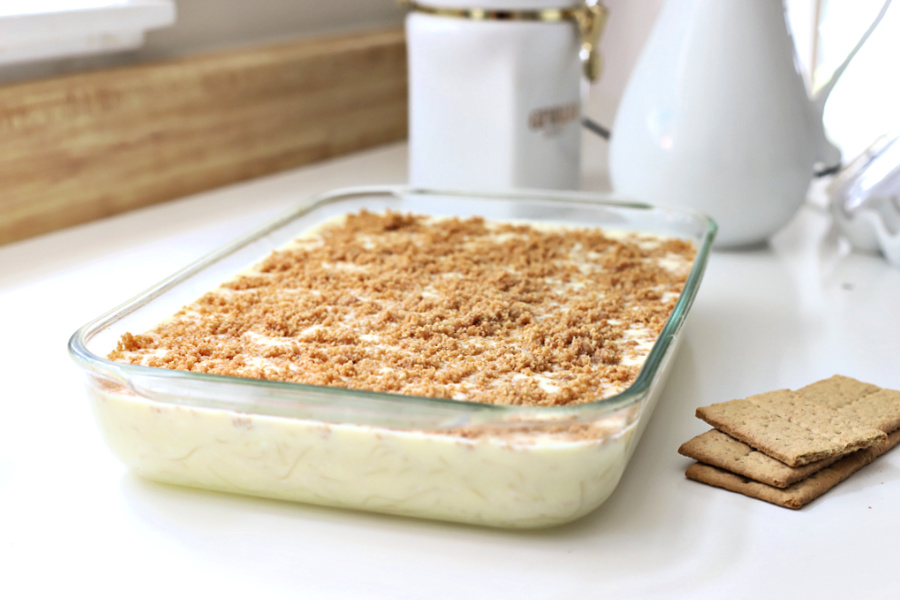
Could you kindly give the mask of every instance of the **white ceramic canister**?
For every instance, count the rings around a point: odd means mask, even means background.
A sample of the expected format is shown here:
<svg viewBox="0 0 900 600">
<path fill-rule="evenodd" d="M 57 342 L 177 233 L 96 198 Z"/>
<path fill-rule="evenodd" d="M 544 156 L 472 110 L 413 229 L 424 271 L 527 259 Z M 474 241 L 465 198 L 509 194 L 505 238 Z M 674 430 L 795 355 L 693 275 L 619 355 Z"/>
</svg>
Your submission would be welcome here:
<svg viewBox="0 0 900 600">
<path fill-rule="evenodd" d="M 463 190 L 499 190 L 520 188 L 575 189 L 579 186 L 581 129 L 582 36 L 575 16 L 585 3 L 568 0 L 434 0 L 434 4 L 412 4 L 406 22 L 409 69 L 409 119 L 410 183 L 415 186 Z"/>
</svg>

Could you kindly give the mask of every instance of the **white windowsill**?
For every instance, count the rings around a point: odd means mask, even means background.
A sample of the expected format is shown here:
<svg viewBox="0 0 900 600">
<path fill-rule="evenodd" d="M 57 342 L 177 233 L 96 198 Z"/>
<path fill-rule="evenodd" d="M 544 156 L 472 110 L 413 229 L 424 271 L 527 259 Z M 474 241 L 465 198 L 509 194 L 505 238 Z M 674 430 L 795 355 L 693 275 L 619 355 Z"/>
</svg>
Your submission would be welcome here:
<svg viewBox="0 0 900 600">
<path fill-rule="evenodd" d="M 175 20 L 175 6 L 173 0 L 0 0 L 0 65 L 128 50 L 142 46 L 146 30 L 172 25 Z"/>
</svg>

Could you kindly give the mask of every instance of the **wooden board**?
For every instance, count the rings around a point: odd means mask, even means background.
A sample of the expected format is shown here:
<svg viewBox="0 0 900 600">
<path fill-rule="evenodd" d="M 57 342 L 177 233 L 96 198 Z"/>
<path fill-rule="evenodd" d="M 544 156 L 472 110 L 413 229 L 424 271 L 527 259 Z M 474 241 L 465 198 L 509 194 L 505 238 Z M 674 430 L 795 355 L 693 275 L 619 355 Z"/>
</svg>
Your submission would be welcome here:
<svg viewBox="0 0 900 600">
<path fill-rule="evenodd" d="M 405 138 L 407 130 L 406 54 L 403 31 L 392 29 L 307 40 L 10 85 L 0 87 L 0 244 L 308 163 Z"/>
</svg>

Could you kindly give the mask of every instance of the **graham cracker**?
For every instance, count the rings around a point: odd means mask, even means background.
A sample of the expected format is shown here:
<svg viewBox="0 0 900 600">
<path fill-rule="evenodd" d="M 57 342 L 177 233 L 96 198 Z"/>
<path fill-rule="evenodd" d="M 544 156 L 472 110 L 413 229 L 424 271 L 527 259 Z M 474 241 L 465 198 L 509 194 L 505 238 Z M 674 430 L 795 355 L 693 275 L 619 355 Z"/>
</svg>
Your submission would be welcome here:
<svg viewBox="0 0 900 600">
<path fill-rule="evenodd" d="M 873 393 L 865 396 L 852 404 L 847 405 L 838 410 L 844 415 L 860 422 L 875 427 L 887 433 L 900 429 L 900 392 L 888 389 L 881 389 Z"/>
<path fill-rule="evenodd" d="M 830 408 L 839 409 L 855 402 L 864 397 L 881 389 L 875 385 L 858 381 L 852 378 L 840 375 L 835 375 L 829 378 L 821 380 L 801 388 L 796 392 L 806 397 Z"/>
<path fill-rule="evenodd" d="M 699 408 L 696 412 L 697 416 L 719 430 L 792 467 L 802 466 L 822 459 L 842 455 L 883 442 L 886 438 L 885 432 L 877 427 L 860 423 L 858 413 L 872 413 L 886 422 L 893 411 L 883 407 L 891 404 L 892 396 L 866 403 L 865 399 L 880 392 L 868 393 L 867 388 L 856 386 L 855 391 L 846 391 L 855 386 L 846 386 L 843 378 L 830 378 L 811 390 L 799 391 L 779 390 Z M 837 407 L 822 402 L 819 397 L 827 393 L 829 386 L 840 387 L 842 400 Z"/>
<path fill-rule="evenodd" d="M 696 463 L 687 468 L 685 475 L 690 479 L 725 489 L 791 509 L 798 509 L 819 497 L 860 469 L 874 461 L 878 457 L 900 444 L 900 429 L 887 436 L 885 442 L 853 453 L 822 469 L 805 479 L 783 489 L 757 482 L 718 468 L 700 463 Z"/>
<path fill-rule="evenodd" d="M 680 454 L 711 466 L 717 467 L 756 481 L 778 488 L 785 488 L 838 461 L 841 457 L 836 455 L 798 467 L 790 467 L 728 435 L 714 429 L 695 437 L 682 445 L 678 450 Z"/>
</svg>

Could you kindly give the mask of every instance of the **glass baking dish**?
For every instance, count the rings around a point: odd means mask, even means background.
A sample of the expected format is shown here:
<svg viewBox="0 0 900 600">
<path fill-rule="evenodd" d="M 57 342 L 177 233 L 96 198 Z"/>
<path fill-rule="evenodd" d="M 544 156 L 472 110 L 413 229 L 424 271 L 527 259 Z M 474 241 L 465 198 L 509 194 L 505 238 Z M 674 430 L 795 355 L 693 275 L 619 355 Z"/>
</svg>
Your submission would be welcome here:
<svg viewBox="0 0 900 600">
<path fill-rule="evenodd" d="M 694 212 L 620 201 L 604 196 L 570 193 L 479 194 L 417 190 L 399 186 L 341 190 L 307 199 L 291 211 L 204 258 L 78 330 L 69 341 L 69 351 L 84 373 L 90 398 L 100 429 L 113 453 L 139 476 L 166 483 L 308 503 L 502 527 L 544 527 L 572 521 L 595 509 L 613 492 L 659 397 L 687 315 L 701 281 L 716 226 L 709 218 Z M 635 380 L 627 390 L 607 399 L 570 406 L 535 407 L 487 404 L 197 373 L 119 363 L 105 358 L 125 332 L 145 332 L 216 286 L 324 220 L 363 209 L 445 216 L 480 216 L 490 220 L 521 221 L 644 232 L 687 239 L 696 245 L 697 255 L 680 298 Z"/>
</svg>

